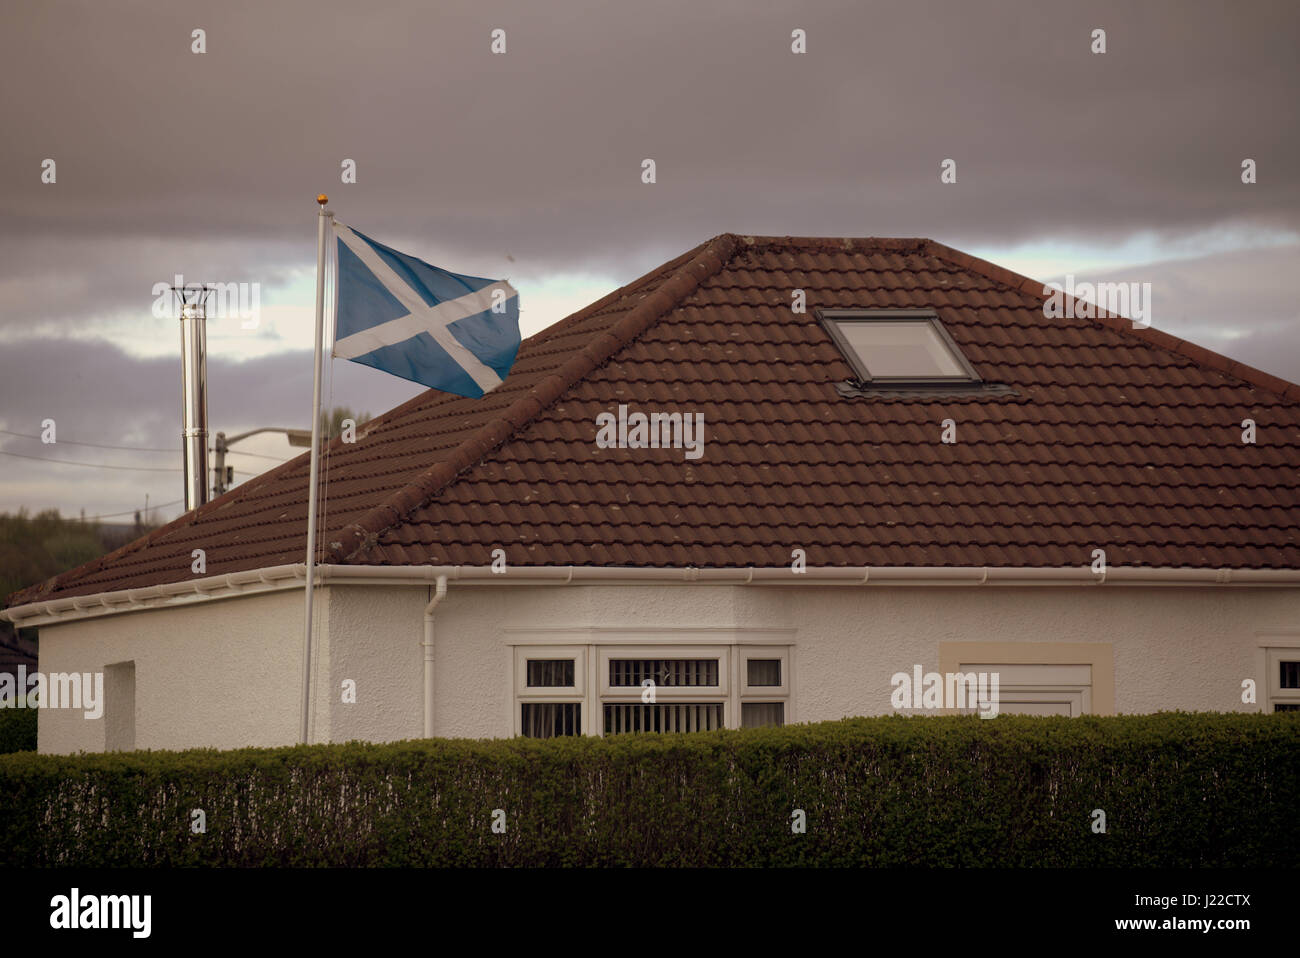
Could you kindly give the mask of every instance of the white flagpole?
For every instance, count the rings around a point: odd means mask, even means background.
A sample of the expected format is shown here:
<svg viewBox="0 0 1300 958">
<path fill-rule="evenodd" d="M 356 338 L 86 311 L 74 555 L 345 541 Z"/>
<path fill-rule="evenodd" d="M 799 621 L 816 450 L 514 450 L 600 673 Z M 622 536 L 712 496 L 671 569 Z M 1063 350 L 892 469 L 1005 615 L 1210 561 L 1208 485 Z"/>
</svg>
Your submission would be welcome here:
<svg viewBox="0 0 1300 958">
<path fill-rule="evenodd" d="M 320 411 L 324 313 L 325 273 L 327 222 L 332 215 L 325 207 L 329 197 L 319 193 L 317 273 L 312 422 L 306 561 L 305 604 L 305 631 L 302 674 L 300 744 L 308 743 L 310 725 L 314 579 L 320 449 Z"/>
</svg>

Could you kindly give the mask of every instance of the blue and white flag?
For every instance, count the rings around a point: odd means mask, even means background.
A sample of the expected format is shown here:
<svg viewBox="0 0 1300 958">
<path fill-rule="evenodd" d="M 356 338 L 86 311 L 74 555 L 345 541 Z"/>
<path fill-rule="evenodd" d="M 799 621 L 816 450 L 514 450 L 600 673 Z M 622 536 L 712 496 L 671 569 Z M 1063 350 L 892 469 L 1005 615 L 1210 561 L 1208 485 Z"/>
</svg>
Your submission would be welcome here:
<svg viewBox="0 0 1300 958">
<path fill-rule="evenodd" d="M 337 314 L 333 356 L 364 364 L 429 387 L 476 399 L 501 384 L 508 373 L 520 344 L 518 294 L 509 283 L 452 273 L 385 246 L 335 220 L 334 228 L 337 239 Z"/>
</svg>

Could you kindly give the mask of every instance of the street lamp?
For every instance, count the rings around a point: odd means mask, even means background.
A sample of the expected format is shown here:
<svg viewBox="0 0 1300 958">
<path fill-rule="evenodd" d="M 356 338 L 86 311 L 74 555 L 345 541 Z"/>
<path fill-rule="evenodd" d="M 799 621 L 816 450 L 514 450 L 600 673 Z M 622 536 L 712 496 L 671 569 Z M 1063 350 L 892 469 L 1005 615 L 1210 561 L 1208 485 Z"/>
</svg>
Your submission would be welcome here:
<svg viewBox="0 0 1300 958">
<path fill-rule="evenodd" d="M 291 446 L 307 448 L 311 446 L 311 430 L 293 429 L 273 427 L 263 427 L 239 434 L 233 437 L 227 438 L 225 432 L 217 432 L 215 440 L 215 468 L 214 497 L 222 495 L 233 481 L 233 467 L 225 467 L 225 455 L 231 445 L 257 434 L 270 432 L 285 434 Z"/>
</svg>

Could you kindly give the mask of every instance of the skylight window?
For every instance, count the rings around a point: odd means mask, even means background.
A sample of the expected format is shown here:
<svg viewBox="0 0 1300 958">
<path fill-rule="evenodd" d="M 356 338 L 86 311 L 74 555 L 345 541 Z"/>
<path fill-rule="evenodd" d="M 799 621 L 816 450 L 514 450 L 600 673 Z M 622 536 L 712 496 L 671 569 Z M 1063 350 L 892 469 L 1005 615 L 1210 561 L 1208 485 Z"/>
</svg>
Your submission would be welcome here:
<svg viewBox="0 0 1300 958">
<path fill-rule="evenodd" d="M 885 386 L 979 384 L 980 379 L 946 331 L 935 313 L 927 310 L 823 310 L 819 316 L 836 344 L 863 383 Z"/>
</svg>

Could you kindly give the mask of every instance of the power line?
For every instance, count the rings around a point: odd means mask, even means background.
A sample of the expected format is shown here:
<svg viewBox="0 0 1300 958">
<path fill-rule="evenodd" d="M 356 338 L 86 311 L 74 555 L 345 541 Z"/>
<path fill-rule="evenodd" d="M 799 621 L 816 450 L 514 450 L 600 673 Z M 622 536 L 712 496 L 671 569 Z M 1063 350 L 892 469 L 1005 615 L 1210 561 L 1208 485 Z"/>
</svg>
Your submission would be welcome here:
<svg viewBox="0 0 1300 958">
<path fill-rule="evenodd" d="M 172 472 L 183 471 L 181 467 L 139 467 L 93 463 L 71 460 L 55 459 L 47 457 L 38 457 L 0 450 L 0 455 L 12 456 L 31 460 L 96 468 L 137 471 Z M 256 476 L 262 474 L 249 472 L 242 470 L 233 470 L 241 475 Z"/>
<path fill-rule="evenodd" d="M 84 521 L 89 522 L 126 515 L 130 515 L 134 513 L 142 513 L 146 510 L 140 509 L 136 509 L 110 514 L 105 514 L 91 517 L 87 517 Z M 155 506 L 152 505 L 147 508 L 150 513 L 155 510 L 168 508 L 175 505 L 181 504 L 184 500 L 175 500 L 175 501 Z M 70 519 L 74 517 L 67 517 Z"/>
<path fill-rule="evenodd" d="M 178 448 L 141 447 L 107 444 L 100 444 L 63 439 L 58 442 L 74 445 L 117 450 L 175 454 L 182 451 Z M 226 455 L 234 455 L 254 457 L 279 462 L 285 462 L 289 460 L 267 455 L 228 449 Z M 10 430 L 0 429 L 0 434 L 31 439 L 42 439 L 39 435 L 26 434 Z"/>
<path fill-rule="evenodd" d="M 289 461 L 288 459 L 282 459 L 277 457 L 234 450 L 228 448 L 226 452 L 226 456 L 247 456 L 269 460 L 281 463 Z"/>
<path fill-rule="evenodd" d="M 168 449 L 149 447 L 140 447 L 91 443 L 64 439 L 57 441 L 62 443 L 100 448 L 133 451 L 172 453 L 180 452 L 180 449 Z M 41 439 L 41 436 L 21 433 L 8 430 L 0 429 L 0 433 L 13 436 L 31 439 Z"/>
<path fill-rule="evenodd" d="M 181 467 L 138 467 L 114 465 L 84 462 L 72 460 L 53 459 L 48 457 L 39 457 L 0 450 L 0 455 L 4 455 L 32 460 L 89 467 L 137 471 L 170 472 L 182 471 Z"/>
</svg>

